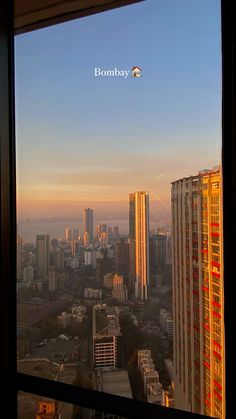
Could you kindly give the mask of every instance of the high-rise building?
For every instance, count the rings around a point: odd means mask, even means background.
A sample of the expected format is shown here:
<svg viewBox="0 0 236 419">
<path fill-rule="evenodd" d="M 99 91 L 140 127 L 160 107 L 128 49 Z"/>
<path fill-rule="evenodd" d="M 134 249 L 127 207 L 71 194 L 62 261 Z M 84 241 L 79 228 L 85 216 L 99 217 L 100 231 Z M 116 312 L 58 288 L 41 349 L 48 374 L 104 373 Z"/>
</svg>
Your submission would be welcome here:
<svg viewBox="0 0 236 419">
<path fill-rule="evenodd" d="M 84 233 L 88 233 L 90 242 L 91 244 L 93 241 L 93 209 L 88 208 L 83 210 L 83 225 Z"/>
<path fill-rule="evenodd" d="M 62 271 L 64 270 L 64 253 L 63 249 L 58 248 L 55 252 L 52 253 L 52 260 L 51 264 L 56 266 L 57 270 Z"/>
<path fill-rule="evenodd" d="M 72 239 L 72 231 L 70 227 L 68 225 L 65 230 L 65 238 L 67 241 L 71 241 Z"/>
<path fill-rule="evenodd" d="M 107 233 L 107 225 L 105 224 L 98 224 L 96 227 L 96 240 L 97 238 L 98 242 L 101 237 L 102 233 Z"/>
<path fill-rule="evenodd" d="M 27 265 L 29 266 L 24 267 L 23 272 L 23 281 L 26 282 L 31 282 L 33 279 L 34 275 L 34 271 L 33 266 Z"/>
<path fill-rule="evenodd" d="M 118 240 L 119 236 L 119 230 L 118 226 L 114 226 L 113 231 L 113 237 L 115 241 Z"/>
<path fill-rule="evenodd" d="M 84 247 L 88 247 L 90 243 L 90 237 L 88 232 L 85 232 L 84 234 L 83 241 Z"/>
<path fill-rule="evenodd" d="M 132 280 L 135 282 L 135 297 L 143 300 L 147 300 L 149 295 L 149 196 L 148 192 L 136 192 L 129 195 L 129 241 L 130 273 L 131 287 L 133 288 Z"/>
<path fill-rule="evenodd" d="M 107 248 L 103 248 L 101 253 L 101 257 L 100 257 L 96 259 L 96 275 L 98 279 L 99 279 L 102 284 L 104 276 L 105 275 L 108 273 L 114 272 L 114 258 L 108 256 L 108 250 Z"/>
<path fill-rule="evenodd" d="M 162 332 L 168 335 L 168 337 L 172 337 L 173 335 L 173 319 L 171 313 L 165 309 L 160 309 L 160 324 Z"/>
<path fill-rule="evenodd" d="M 109 237 L 108 233 L 104 232 L 102 232 L 100 237 L 99 241 L 102 247 L 103 246 L 107 246 L 109 241 Z"/>
<path fill-rule="evenodd" d="M 84 256 L 85 266 L 90 266 L 92 265 L 93 257 L 93 251 L 90 249 L 89 249 L 84 252 Z"/>
<path fill-rule="evenodd" d="M 224 350 L 223 274 L 222 217 L 222 198 L 221 175 L 220 168 L 202 172 L 197 175 L 172 182 L 172 227 L 173 297 L 174 347 L 174 362 L 175 374 L 174 379 L 175 407 L 218 418 L 225 419 L 225 373 Z"/>
<path fill-rule="evenodd" d="M 112 279 L 112 298 L 120 302 L 120 303 L 124 303 L 127 299 L 128 295 L 127 294 L 127 289 L 125 285 L 124 284 L 123 275 L 113 274 Z"/>
<path fill-rule="evenodd" d="M 17 279 L 18 281 L 22 279 L 22 238 L 18 237 L 17 238 Z"/>
<path fill-rule="evenodd" d="M 166 244 L 167 240 L 167 234 L 163 233 L 159 233 L 150 237 L 150 265 L 154 270 L 159 271 L 165 267 L 166 257 L 166 252 L 167 248 Z"/>
<path fill-rule="evenodd" d="M 115 243 L 115 272 L 120 274 L 124 276 L 128 276 L 129 265 L 128 261 L 129 259 L 129 248 L 128 243 L 124 240 L 126 239 L 121 239 Z"/>
<path fill-rule="evenodd" d="M 50 259 L 50 236 L 45 234 L 39 234 L 41 235 L 36 235 L 36 255 L 37 271 L 38 275 L 42 278 L 48 276 L 48 272 Z"/>
<path fill-rule="evenodd" d="M 74 227 L 72 230 L 72 240 L 73 240 L 77 241 L 79 236 L 79 231 L 78 227 Z"/>
<path fill-rule="evenodd" d="M 52 239 L 51 242 L 51 249 L 52 253 L 56 252 L 58 247 L 58 240 L 56 239 Z"/>
<path fill-rule="evenodd" d="M 109 307 L 104 304 L 100 305 L 93 306 L 93 363 L 95 369 L 113 369 L 122 368 L 124 361 L 123 342 L 122 335 L 120 327 L 119 318 L 119 313 L 117 309 L 113 307 Z"/>
<path fill-rule="evenodd" d="M 48 278 L 48 290 L 51 291 L 55 291 L 57 288 L 57 275 L 56 268 L 55 266 L 51 266 L 49 267 Z"/>
<path fill-rule="evenodd" d="M 78 256 L 79 256 L 80 250 L 80 242 L 77 240 L 72 240 L 71 243 L 71 253 L 73 258 L 74 256 L 74 258 Z"/>
</svg>

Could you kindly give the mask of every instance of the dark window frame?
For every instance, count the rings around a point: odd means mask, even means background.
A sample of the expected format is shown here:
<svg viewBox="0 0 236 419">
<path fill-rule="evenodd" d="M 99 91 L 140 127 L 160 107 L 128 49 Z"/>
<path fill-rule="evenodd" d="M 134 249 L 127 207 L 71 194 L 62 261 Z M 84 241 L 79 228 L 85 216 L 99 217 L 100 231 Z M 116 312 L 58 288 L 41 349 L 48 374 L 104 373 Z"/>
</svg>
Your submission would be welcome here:
<svg viewBox="0 0 236 419">
<path fill-rule="evenodd" d="M 14 39 L 13 16 L 13 0 L 2 0 L 0 14 L 0 176 L 1 189 L 0 199 L 1 203 L 0 224 L 0 340 L 1 380 L 3 384 L 1 412 L 2 417 L 17 417 L 17 390 L 23 390 L 34 393 L 47 391 L 48 396 L 56 394 L 58 398 L 75 404 L 79 403 L 92 408 L 99 407 L 114 413 L 118 412 L 124 416 L 131 417 L 144 417 L 155 413 L 155 417 L 168 418 L 179 418 L 198 417 L 198 415 L 127 399 L 74 387 L 66 388 L 64 384 L 53 382 L 48 383 L 42 379 L 17 373 L 16 354 L 16 288 L 15 284 L 16 272 L 16 206 L 15 163 L 15 114 L 14 91 Z M 221 0 L 222 22 L 222 83 L 223 87 L 222 110 L 222 146 L 224 233 L 224 304 L 226 359 L 226 383 L 234 382 L 236 371 L 236 341 L 234 332 L 236 328 L 236 318 L 234 311 L 233 296 L 235 295 L 234 264 L 235 255 L 234 248 L 234 238 L 236 234 L 236 7 L 235 0 Z M 226 419 L 231 419 L 236 416 L 236 405 L 234 399 L 234 389 L 232 385 L 226 385 Z"/>
</svg>

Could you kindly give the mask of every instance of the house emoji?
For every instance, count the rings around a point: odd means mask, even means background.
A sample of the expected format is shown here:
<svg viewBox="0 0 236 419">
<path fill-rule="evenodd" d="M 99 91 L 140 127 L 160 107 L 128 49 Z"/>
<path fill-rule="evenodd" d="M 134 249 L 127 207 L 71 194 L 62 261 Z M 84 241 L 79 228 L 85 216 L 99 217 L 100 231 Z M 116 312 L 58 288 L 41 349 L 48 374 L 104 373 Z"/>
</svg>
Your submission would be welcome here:
<svg viewBox="0 0 236 419">
<path fill-rule="evenodd" d="M 136 66 L 135 65 L 132 69 L 132 76 L 135 77 L 141 77 L 141 73 L 142 71 L 140 67 Z"/>
</svg>

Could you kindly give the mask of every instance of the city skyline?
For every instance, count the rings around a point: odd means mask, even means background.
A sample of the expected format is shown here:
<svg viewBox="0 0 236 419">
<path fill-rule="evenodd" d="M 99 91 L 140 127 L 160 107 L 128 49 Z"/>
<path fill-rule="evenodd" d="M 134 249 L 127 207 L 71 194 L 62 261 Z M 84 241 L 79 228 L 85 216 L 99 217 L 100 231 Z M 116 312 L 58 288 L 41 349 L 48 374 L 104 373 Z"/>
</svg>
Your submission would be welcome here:
<svg viewBox="0 0 236 419">
<path fill-rule="evenodd" d="M 170 197 L 170 183 L 175 179 L 189 176 L 206 167 L 211 167 L 219 163 L 221 147 L 220 107 L 221 103 L 220 80 L 220 11 L 219 2 L 166 2 L 162 4 L 150 1 L 132 6 L 27 34 L 16 37 L 16 91 L 18 214 L 19 218 L 38 216 L 73 216 L 88 205 L 102 213 L 115 207 L 121 212 L 127 211 L 126 196 L 131 190 L 149 190 L 151 198 L 150 202 L 168 204 Z M 142 67 L 141 79 L 95 78 L 93 74 L 95 65 L 104 68 L 131 68 L 135 63 Z M 83 41 L 86 37 L 86 53 Z M 141 21 L 143 26 L 140 33 Z"/>
<path fill-rule="evenodd" d="M 222 76 L 221 71 L 221 0 L 150 0 L 31 32 L 15 37 L 17 228 L 17 270 L 16 275 L 17 311 L 17 363 L 18 371 L 51 379 L 169 407 L 225 419 L 225 384 L 224 291 L 221 137 Z M 42 404 L 41 396 L 28 407 L 33 416 L 43 409 L 49 409 L 53 418 L 98 415 L 72 405 L 70 411 L 60 402 Z M 21 397 L 21 409 L 25 418 L 30 398 Z M 108 414 L 100 412 L 101 419 Z"/>
</svg>

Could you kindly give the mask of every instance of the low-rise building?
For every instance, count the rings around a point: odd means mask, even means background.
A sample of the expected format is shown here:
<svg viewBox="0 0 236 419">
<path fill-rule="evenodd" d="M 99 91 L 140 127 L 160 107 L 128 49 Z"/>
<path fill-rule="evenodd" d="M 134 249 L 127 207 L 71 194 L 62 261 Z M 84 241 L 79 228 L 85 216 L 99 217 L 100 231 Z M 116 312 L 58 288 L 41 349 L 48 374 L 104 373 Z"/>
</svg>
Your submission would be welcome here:
<svg viewBox="0 0 236 419">
<path fill-rule="evenodd" d="M 102 289 L 96 288 L 85 288 L 84 291 L 84 298 L 91 299 L 102 299 Z"/>
<path fill-rule="evenodd" d="M 63 312 L 59 315 L 57 317 L 57 321 L 59 326 L 65 329 L 65 328 L 81 323 L 84 319 L 86 315 L 86 306 L 74 305 L 71 308 L 71 312 Z"/>
</svg>

